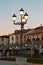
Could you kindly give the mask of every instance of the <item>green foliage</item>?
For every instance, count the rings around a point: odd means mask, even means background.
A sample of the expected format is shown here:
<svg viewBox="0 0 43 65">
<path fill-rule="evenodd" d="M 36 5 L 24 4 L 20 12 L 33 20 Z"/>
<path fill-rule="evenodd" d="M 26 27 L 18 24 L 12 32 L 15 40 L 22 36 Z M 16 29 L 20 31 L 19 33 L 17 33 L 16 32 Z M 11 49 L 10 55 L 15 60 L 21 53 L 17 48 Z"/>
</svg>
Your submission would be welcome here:
<svg viewBox="0 0 43 65">
<path fill-rule="evenodd" d="M 27 62 L 35 63 L 39 63 L 43 64 L 43 58 L 27 58 Z"/>
</svg>

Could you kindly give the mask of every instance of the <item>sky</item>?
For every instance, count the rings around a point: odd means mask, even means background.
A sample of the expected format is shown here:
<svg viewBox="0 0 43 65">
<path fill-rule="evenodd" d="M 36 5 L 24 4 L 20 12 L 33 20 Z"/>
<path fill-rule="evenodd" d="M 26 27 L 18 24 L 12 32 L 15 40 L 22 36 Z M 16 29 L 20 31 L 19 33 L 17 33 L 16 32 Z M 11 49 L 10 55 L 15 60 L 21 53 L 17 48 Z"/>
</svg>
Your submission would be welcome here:
<svg viewBox="0 0 43 65">
<path fill-rule="evenodd" d="M 15 25 L 13 24 L 12 15 L 15 13 L 17 17 L 17 18 L 16 22 L 20 21 L 20 15 L 19 11 L 22 7 L 24 10 L 24 11 L 28 13 L 28 18 L 27 22 L 24 26 L 25 29 L 38 27 L 39 26 L 42 24 L 43 26 L 43 0 L 0 0 L 0 36 L 3 35 L 11 34 L 12 33 L 16 30 L 20 29 L 20 26 L 19 25 Z"/>
</svg>

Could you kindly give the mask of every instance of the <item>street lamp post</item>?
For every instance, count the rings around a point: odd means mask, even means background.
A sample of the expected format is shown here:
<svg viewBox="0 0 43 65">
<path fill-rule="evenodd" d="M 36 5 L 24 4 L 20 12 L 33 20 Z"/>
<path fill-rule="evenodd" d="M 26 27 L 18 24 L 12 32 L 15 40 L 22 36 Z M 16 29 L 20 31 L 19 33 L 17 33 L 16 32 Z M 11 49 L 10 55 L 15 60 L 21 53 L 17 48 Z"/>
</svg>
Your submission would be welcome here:
<svg viewBox="0 0 43 65">
<path fill-rule="evenodd" d="M 24 27 L 24 23 L 25 25 L 27 23 L 28 15 L 26 12 L 25 14 L 23 8 L 22 8 L 18 11 L 20 11 L 21 18 L 21 22 L 16 22 L 18 23 L 15 22 L 17 17 L 16 16 L 14 13 L 12 17 L 15 25 L 21 25 L 21 31 L 20 35 L 21 35 L 20 37 L 21 41 L 20 39 L 21 43 L 21 48 L 22 50 L 22 31 Z"/>
</svg>

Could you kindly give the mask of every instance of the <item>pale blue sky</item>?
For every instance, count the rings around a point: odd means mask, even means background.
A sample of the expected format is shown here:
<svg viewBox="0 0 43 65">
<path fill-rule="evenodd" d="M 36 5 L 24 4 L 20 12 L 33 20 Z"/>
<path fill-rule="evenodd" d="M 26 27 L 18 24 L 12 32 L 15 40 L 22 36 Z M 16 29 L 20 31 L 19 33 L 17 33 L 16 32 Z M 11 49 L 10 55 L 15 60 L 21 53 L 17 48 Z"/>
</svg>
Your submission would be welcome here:
<svg viewBox="0 0 43 65">
<path fill-rule="evenodd" d="M 26 12 L 27 12 L 29 16 L 27 23 L 25 26 L 25 28 L 34 28 L 40 26 L 41 23 L 43 26 L 43 0 L 0 0 L 0 35 L 2 35 L 9 34 L 14 32 L 15 31 L 13 30 L 20 29 L 20 26 L 17 25 L 17 26 L 13 24 L 12 15 L 15 13 L 18 17 L 19 15 L 18 19 L 17 17 L 17 21 L 21 19 L 19 17 L 20 17 L 19 13 L 19 11 L 22 7 L 25 11 Z"/>
</svg>

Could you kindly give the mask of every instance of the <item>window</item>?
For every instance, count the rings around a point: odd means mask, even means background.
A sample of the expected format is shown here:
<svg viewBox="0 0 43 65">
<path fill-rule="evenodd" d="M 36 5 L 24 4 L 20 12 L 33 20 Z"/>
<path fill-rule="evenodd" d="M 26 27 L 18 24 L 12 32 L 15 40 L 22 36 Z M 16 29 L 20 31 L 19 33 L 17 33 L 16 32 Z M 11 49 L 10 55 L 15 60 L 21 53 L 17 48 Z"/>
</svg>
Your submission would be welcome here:
<svg viewBox="0 0 43 65">
<path fill-rule="evenodd" d="M 39 38 L 35 39 L 38 41 L 41 39 Z"/>
<path fill-rule="evenodd" d="M 1 38 L 1 41 L 4 41 L 4 38 Z"/>
<path fill-rule="evenodd" d="M 26 43 L 26 39 L 24 39 L 24 43 Z"/>
<path fill-rule="evenodd" d="M 13 36 L 12 35 L 12 40 L 14 40 Z"/>
<path fill-rule="evenodd" d="M 35 38 L 31 39 L 34 40 L 35 40 Z"/>
<path fill-rule="evenodd" d="M 41 37 L 41 40 L 43 40 L 43 34 Z"/>
<path fill-rule="evenodd" d="M 18 36 L 16 36 L 16 40 L 18 40 Z"/>
<path fill-rule="evenodd" d="M 29 39 L 27 39 L 27 42 L 32 41 Z"/>
<path fill-rule="evenodd" d="M 40 39 L 43 40 L 43 37 Z"/>
<path fill-rule="evenodd" d="M 24 37 L 25 39 L 25 34 Z"/>
</svg>

